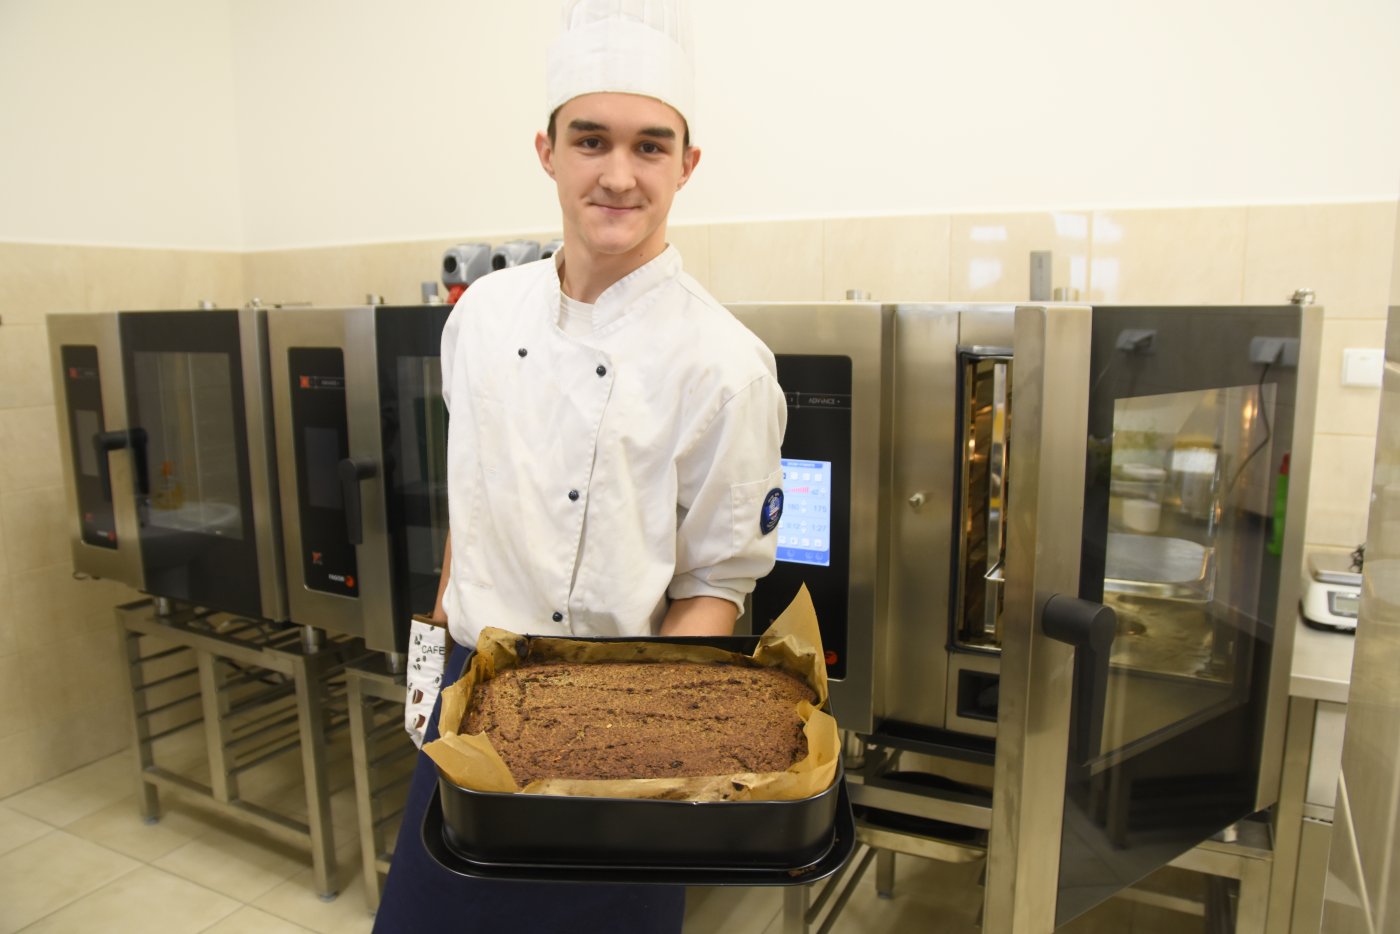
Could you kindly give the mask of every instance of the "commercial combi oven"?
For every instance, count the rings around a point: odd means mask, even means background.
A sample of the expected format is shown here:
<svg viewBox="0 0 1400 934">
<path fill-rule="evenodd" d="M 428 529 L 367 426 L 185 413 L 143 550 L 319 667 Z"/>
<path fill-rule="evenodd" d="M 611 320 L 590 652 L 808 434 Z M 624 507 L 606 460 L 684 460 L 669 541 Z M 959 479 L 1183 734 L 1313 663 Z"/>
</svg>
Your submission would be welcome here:
<svg viewBox="0 0 1400 934">
<path fill-rule="evenodd" d="M 920 785 L 850 770 L 854 803 L 954 821 L 963 813 L 988 834 L 986 930 L 1052 930 L 1276 798 L 1302 543 L 1321 316 L 1319 308 L 846 304 L 730 306 L 773 351 L 790 412 L 783 453 L 787 505 L 778 529 L 778 565 L 753 593 L 748 617 L 760 631 L 804 583 L 813 594 L 828 656 L 834 712 L 859 749 L 904 750 L 984 762 L 991 777 L 991 806 L 922 807 Z"/>
<path fill-rule="evenodd" d="M 269 433 L 265 311 L 248 308 L 113 312 L 48 316 L 48 330 L 75 571 L 120 581 L 159 598 L 255 618 L 286 619 L 275 467 Z"/>
<path fill-rule="evenodd" d="M 440 340 L 451 306 L 432 304 L 413 306 L 370 305 L 344 308 L 279 308 L 269 312 L 269 356 L 272 379 L 290 614 L 295 623 L 362 638 L 370 649 L 396 656 L 405 652 L 410 617 L 433 611 L 447 533 L 446 446 L 447 414 L 441 391 Z"/>
</svg>

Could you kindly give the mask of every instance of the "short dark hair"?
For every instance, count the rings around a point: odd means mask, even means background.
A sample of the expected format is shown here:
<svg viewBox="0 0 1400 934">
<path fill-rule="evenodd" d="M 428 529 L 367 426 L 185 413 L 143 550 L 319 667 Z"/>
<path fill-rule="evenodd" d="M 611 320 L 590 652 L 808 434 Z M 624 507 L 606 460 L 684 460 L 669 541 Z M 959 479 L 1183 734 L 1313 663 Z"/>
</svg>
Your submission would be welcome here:
<svg viewBox="0 0 1400 934">
<path fill-rule="evenodd" d="M 550 113 L 547 126 L 546 135 L 552 147 L 556 142 L 556 119 L 559 111 L 562 107 L 562 105 Z M 687 149 L 691 148 L 690 134 L 687 121 L 682 114 L 683 132 L 683 149 Z"/>
</svg>

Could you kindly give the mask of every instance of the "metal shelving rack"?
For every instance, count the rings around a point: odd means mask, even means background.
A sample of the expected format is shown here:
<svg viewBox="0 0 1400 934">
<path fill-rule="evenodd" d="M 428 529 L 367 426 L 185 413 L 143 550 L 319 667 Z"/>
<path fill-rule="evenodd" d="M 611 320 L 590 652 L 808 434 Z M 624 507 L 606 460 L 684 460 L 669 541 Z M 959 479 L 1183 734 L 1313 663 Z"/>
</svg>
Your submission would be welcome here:
<svg viewBox="0 0 1400 934">
<path fill-rule="evenodd" d="M 118 606 L 115 611 L 129 682 L 142 814 L 149 823 L 160 819 L 159 793 L 170 791 L 240 822 L 260 829 L 277 839 L 310 850 L 318 894 L 326 901 L 336 897 L 334 841 L 326 749 L 329 742 L 352 725 L 346 666 L 365 652 L 358 640 L 329 639 L 317 645 L 302 628 L 234 617 L 191 608 L 179 608 L 168 614 L 156 614 L 156 601 L 144 600 Z M 246 799 L 240 792 L 240 777 L 288 753 L 300 753 L 308 816 L 283 813 Z M 156 743 L 202 723 L 209 771 L 207 784 L 157 762 Z"/>
</svg>

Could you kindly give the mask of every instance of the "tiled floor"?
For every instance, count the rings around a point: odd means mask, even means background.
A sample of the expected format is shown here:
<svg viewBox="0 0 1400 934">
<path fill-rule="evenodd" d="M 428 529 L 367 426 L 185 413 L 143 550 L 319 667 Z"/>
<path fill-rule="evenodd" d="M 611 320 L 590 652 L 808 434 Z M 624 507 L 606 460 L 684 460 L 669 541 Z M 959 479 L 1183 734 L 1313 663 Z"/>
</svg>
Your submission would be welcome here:
<svg viewBox="0 0 1400 934">
<path fill-rule="evenodd" d="M 134 767 L 129 754 L 117 754 L 0 801 L 0 932 L 139 932 L 143 934 L 276 934 L 312 931 L 339 934 L 370 931 L 372 924 L 364 896 L 348 757 L 333 747 L 333 810 L 340 895 L 328 903 L 317 897 L 308 855 L 170 794 L 162 795 L 163 817 L 149 826 L 139 817 Z M 881 899 L 875 894 L 873 866 L 832 928 L 836 934 L 884 934 L 907 931 L 977 934 L 981 864 L 957 866 L 899 857 L 894 899 Z M 695 889 L 689 893 L 685 934 L 782 934 L 783 891 L 775 889 Z M 1112 902 L 1065 929 L 1076 934 L 1169 934 L 1202 930 L 1199 919 L 1125 902 Z M 302 799 L 295 757 L 272 762 L 242 784 L 245 796 L 292 811 Z M 185 751 L 192 772 L 197 772 L 198 745 Z"/>
</svg>

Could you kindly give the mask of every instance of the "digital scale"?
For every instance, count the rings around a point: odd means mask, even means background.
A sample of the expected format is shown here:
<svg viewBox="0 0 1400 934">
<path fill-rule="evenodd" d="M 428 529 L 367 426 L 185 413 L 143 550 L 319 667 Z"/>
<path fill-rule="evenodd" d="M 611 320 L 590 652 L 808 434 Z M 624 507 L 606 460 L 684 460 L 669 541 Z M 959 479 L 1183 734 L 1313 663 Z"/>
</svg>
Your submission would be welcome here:
<svg viewBox="0 0 1400 934">
<path fill-rule="evenodd" d="M 1309 578 L 1306 582 L 1301 607 L 1304 622 L 1313 628 L 1354 634 L 1358 620 L 1362 574 L 1351 569 L 1353 565 L 1347 556 L 1314 554 L 1309 557 Z"/>
</svg>

